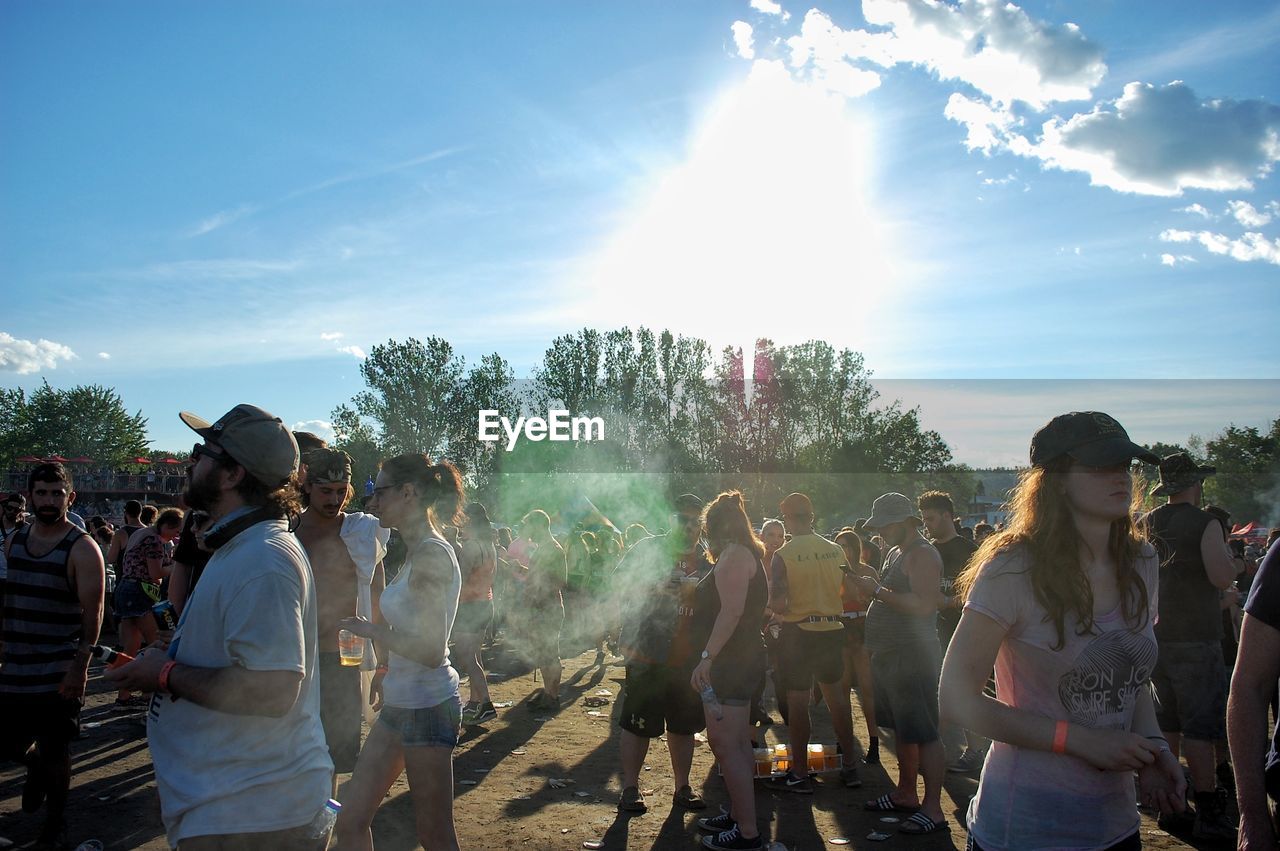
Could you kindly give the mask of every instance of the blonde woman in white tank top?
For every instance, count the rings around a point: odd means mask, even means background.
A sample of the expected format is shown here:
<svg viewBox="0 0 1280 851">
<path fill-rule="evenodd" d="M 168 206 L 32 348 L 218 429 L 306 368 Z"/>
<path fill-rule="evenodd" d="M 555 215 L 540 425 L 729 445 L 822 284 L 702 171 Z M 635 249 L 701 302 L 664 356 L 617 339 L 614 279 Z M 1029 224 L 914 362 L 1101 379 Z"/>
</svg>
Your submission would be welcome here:
<svg viewBox="0 0 1280 851">
<path fill-rule="evenodd" d="M 441 535 L 439 523 L 454 522 L 463 500 L 460 475 L 448 461 L 435 464 L 425 455 L 407 454 L 384 461 L 367 506 L 385 528 L 397 529 L 409 548 L 404 566 L 380 598 L 382 622 L 375 623 L 356 618 L 343 620 L 342 627 L 373 641 L 379 658 L 388 660 L 386 668 L 380 668 L 371 685 L 371 703 L 382 710 L 362 749 L 352 779 L 341 793 L 342 808 L 335 831 L 336 849 L 373 849 L 371 823 L 390 786 L 405 771 L 411 791 L 419 840 L 425 849 L 458 849 L 453 816 L 452 752 L 458 741 L 461 711 L 457 674 L 448 660 L 448 638 L 457 612 L 461 575 L 454 548 Z"/>
</svg>

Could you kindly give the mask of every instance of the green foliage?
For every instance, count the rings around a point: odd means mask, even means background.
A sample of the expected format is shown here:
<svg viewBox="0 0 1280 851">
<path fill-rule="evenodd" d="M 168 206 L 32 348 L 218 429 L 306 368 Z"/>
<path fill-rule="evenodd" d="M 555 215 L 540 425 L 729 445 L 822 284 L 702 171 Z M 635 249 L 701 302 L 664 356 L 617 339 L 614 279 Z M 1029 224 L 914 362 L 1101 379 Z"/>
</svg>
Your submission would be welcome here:
<svg viewBox="0 0 1280 851">
<path fill-rule="evenodd" d="M 65 457 L 89 457 L 100 463 L 118 465 L 137 455 L 147 454 L 146 419 L 140 411 L 130 415 L 115 390 L 99 385 L 83 385 L 56 391 L 46 381 L 28 396 L 20 389 L 0 389 L 0 461 L 11 463 L 20 455 L 31 454 L 44 457 L 59 454 Z"/>
<path fill-rule="evenodd" d="M 1269 431 L 1263 432 L 1256 428 L 1231 425 L 1206 443 L 1206 462 L 1217 469 L 1217 473 L 1205 481 L 1205 501 L 1221 506 L 1231 513 L 1234 523 L 1241 524 L 1256 521 L 1271 524 L 1277 521 L 1277 499 L 1280 495 L 1280 418 L 1273 422 Z"/>
</svg>

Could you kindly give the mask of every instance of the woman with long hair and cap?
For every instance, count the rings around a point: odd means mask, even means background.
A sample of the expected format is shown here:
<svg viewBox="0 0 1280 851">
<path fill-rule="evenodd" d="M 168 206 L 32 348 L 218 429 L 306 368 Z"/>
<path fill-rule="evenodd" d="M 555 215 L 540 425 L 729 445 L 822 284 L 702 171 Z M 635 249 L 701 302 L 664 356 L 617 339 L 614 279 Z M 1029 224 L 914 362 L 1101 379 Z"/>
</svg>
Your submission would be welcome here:
<svg viewBox="0 0 1280 851">
<path fill-rule="evenodd" d="M 749 715 L 755 688 L 765 669 L 765 650 L 759 627 L 768 598 L 768 586 L 761 559 L 766 549 L 751 528 L 740 491 L 721 493 L 705 510 L 704 520 L 714 568 L 698 582 L 694 594 L 693 649 L 701 648 L 701 659 L 690 676 L 693 689 L 702 693 L 709 743 L 720 766 L 730 798 L 730 812 L 698 821 L 701 828 L 713 832 L 701 842 L 709 849 L 764 849 L 764 843 L 756 823 L 753 782 L 754 766 Z"/>
<path fill-rule="evenodd" d="M 355 617 L 342 620 L 339 626 L 374 642 L 378 659 L 388 659 L 386 672 L 380 668 L 371 685 L 371 701 L 382 709 L 362 748 L 351 780 L 342 792 L 342 808 L 335 831 L 337 849 L 372 849 L 371 823 L 389 788 L 404 770 L 410 786 L 419 841 L 428 848 L 458 849 L 453 813 L 453 749 L 457 745 L 461 721 L 458 675 L 449 662 L 448 641 L 457 613 L 462 580 L 456 552 L 441 533 L 440 523 L 458 521 L 464 497 L 459 473 L 449 462 L 434 463 L 423 454 L 404 454 L 383 462 L 367 506 L 384 527 L 398 530 L 408 545 L 404 567 L 381 594 L 381 624 Z"/>
<path fill-rule="evenodd" d="M 1032 437 L 1030 461 L 1011 497 L 1008 525 L 983 544 L 957 582 L 966 604 L 942 671 L 940 702 L 944 719 L 993 739 L 968 816 L 971 849 L 1138 849 L 1141 843 L 1132 772 L 1138 772 L 1138 803 L 1167 812 L 1182 810 L 1186 783 L 1181 769 L 1158 729 L 1149 680 L 1158 653 L 1153 632 L 1159 560 L 1134 519 L 1142 497 L 1131 472 L 1134 458 L 1153 463 L 1158 459 L 1134 442 L 1116 420 L 1099 412 L 1075 412 L 1055 417 Z M 996 698 L 982 691 L 995 664 Z"/>
</svg>

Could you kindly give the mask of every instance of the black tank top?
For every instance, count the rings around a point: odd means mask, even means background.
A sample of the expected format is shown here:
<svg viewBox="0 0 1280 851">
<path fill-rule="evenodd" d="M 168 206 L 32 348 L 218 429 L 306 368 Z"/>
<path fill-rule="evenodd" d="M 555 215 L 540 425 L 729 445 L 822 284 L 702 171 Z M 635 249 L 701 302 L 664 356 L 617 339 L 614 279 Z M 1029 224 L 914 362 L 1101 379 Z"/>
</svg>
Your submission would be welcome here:
<svg viewBox="0 0 1280 851">
<path fill-rule="evenodd" d="M 768 596 L 768 585 L 761 561 L 756 557 L 754 572 L 749 582 L 743 613 L 729 639 L 717 654 L 716 664 L 746 665 L 763 658 L 764 650 L 761 627 Z M 694 660 L 706 645 L 720 612 L 721 602 L 715 580 L 716 572 L 714 567 L 698 584 L 695 590 L 693 642 Z"/>
<path fill-rule="evenodd" d="M 1221 640 L 1222 630 L 1218 589 L 1209 582 L 1201 552 L 1201 543 L 1205 529 L 1213 517 L 1189 502 L 1163 505 L 1149 513 L 1148 520 L 1152 537 L 1160 557 L 1159 580 L 1159 618 L 1155 626 L 1155 633 L 1159 641 L 1186 642 L 1212 642 Z"/>
</svg>

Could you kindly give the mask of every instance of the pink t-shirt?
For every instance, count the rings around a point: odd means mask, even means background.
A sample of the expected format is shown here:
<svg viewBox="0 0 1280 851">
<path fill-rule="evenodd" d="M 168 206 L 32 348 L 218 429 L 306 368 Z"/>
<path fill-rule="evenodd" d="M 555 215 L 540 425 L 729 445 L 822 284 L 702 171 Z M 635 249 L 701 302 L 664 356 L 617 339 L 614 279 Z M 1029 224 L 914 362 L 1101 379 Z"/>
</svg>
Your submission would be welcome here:
<svg viewBox="0 0 1280 851">
<path fill-rule="evenodd" d="M 982 567 L 965 607 L 990 617 L 1009 631 L 997 654 L 995 670 L 997 699 L 1017 709 L 1093 728 L 1130 730 L 1139 689 L 1147 688 L 1158 655 L 1151 619 L 1157 609 L 1158 562 L 1154 548 L 1145 544 L 1136 568 L 1148 589 L 1148 619 L 1136 630 L 1126 625 L 1120 607 L 1096 619 L 1093 634 L 1076 635 L 1074 621 L 1067 616 L 1064 646 L 1055 652 L 1056 632 L 1044 609 L 1034 598 L 1023 552 L 1004 553 Z M 1132 771 L 1103 772 L 1078 758 L 994 742 L 986 759 L 979 787 L 968 810 L 968 823 L 977 843 L 989 851 L 1052 849 L 1076 851 L 1105 848 L 1133 834 L 1140 827 Z"/>
</svg>

